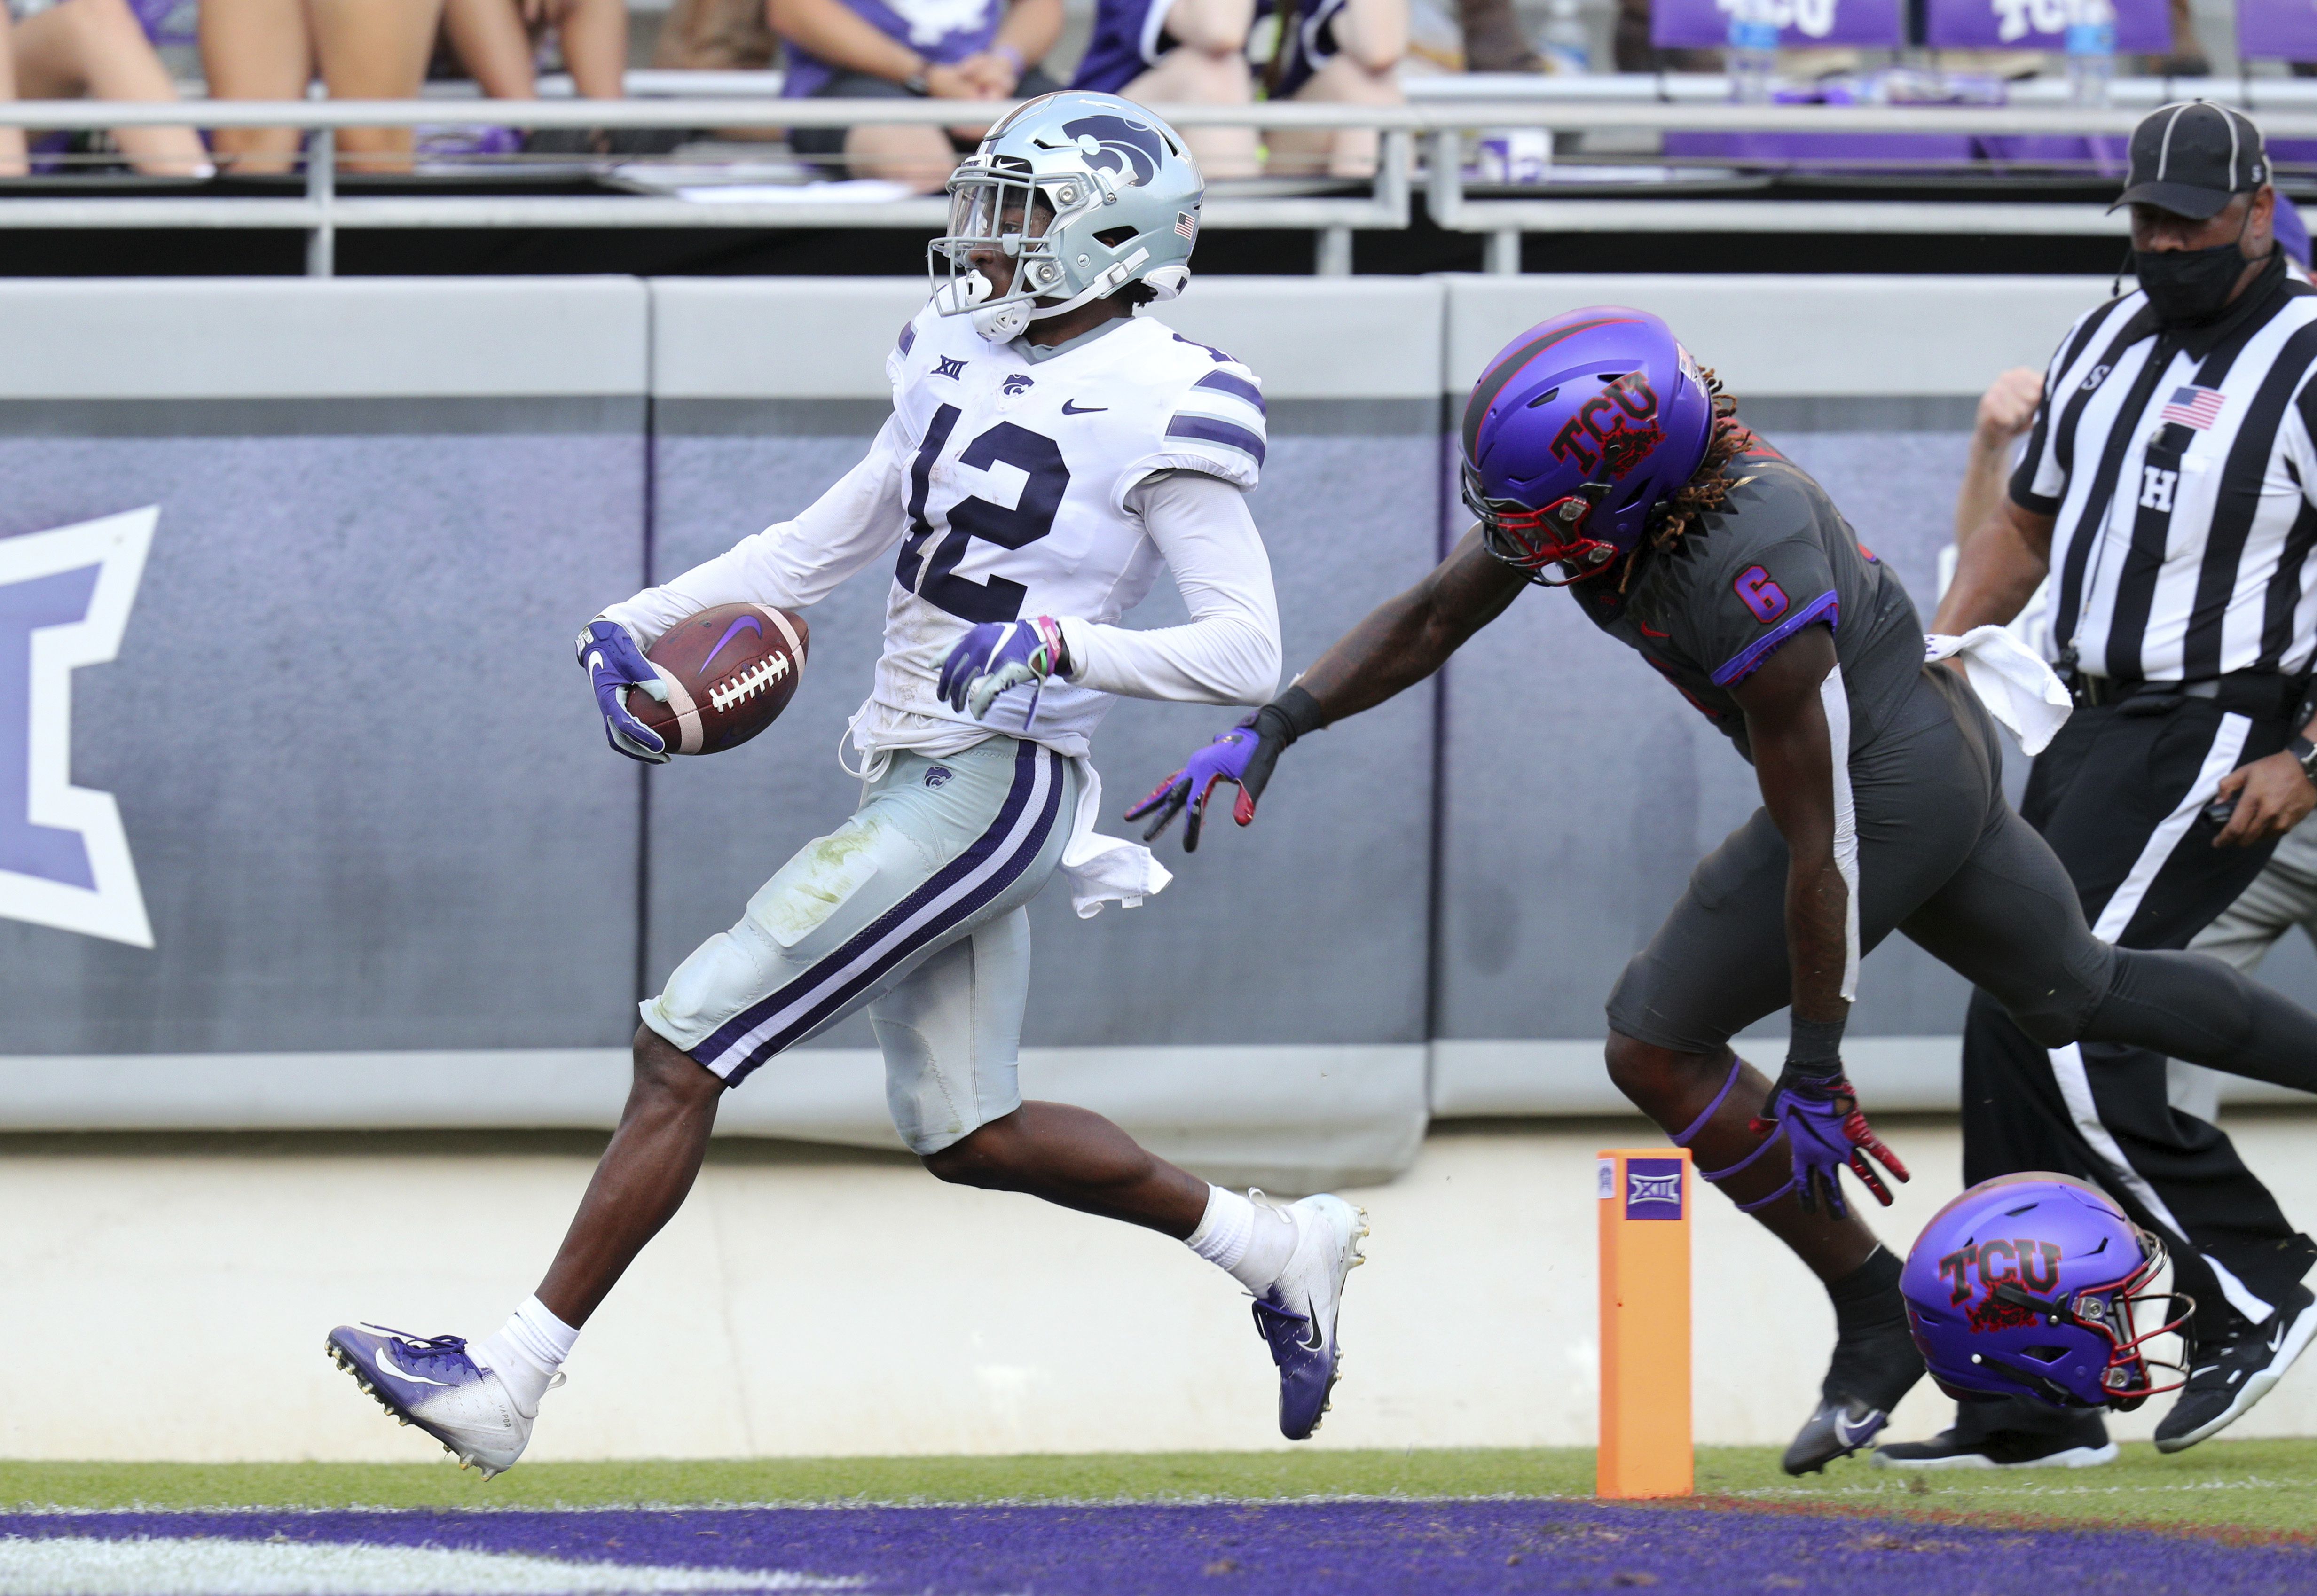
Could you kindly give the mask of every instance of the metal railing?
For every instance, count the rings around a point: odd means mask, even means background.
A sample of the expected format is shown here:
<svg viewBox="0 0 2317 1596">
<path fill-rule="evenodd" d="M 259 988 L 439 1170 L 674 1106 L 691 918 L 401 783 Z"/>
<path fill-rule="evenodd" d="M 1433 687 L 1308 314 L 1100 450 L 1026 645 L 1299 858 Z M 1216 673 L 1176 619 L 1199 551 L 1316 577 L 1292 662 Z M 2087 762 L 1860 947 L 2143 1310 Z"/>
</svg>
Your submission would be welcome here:
<svg viewBox="0 0 2317 1596">
<path fill-rule="evenodd" d="M 1297 103 L 1154 106 L 1178 128 L 1255 125 L 1268 129 L 1373 129 L 1380 136 L 1378 172 L 1364 193 L 1212 194 L 1203 214 L 1209 227 L 1313 230 L 1321 272 L 1349 271 L 1352 232 L 1408 227 L 1418 139 L 1427 145 L 1427 205 L 1432 222 L 1445 229 L 1490 236 L 1490 269 L 1515 271 L 1523 232 L 1653 231 L 1822 231 L 1936 234 L 2121 235 L 2125 224 L 2098 204 L 1933 200 L 1827 201 L 1700 197 L 1469 196 L 1462 139 L 1475 129 L 1538 129 L 1568 134 L 1907 134 L 1983 137 L 2126 136 L 2143 110 L 2061 105 L 1937 106 L 1742 105 L 1695 97 L 1615 101 L 1602 93 L 1487 100 L 1430 93 L 1399 106 Z M 945 211 L 936 196 L 869 201 L 804 198 L 706 203 L 672 195 L 344 195 L 337 189 L 336 132 L 346 128 L 488 126 L 535 129 L 779 129 L 956 123 L 962 105 L 940 101 L 778 100 L 758 95 L 619 100 L 185 101 L 178 103 L 0 102 L 0 126 L 33 129 L 175 126 L 297 129 L 310 132 L 302 196 L 163 194 L 45 196 L 20 190 L 0 200 L 0 228 L 260 228 L 305 231 L 310 274 L 332 273 L 338 231 L 366 228 L 895 228 L 935 231 Z M 2258 80 L 2284 106 L 2259 108 L 2271 138 L 2317 138 L 2317 85 Z M 997 115 L 1005 107 L 975 105 L 971 116 Z"/>
</svg>

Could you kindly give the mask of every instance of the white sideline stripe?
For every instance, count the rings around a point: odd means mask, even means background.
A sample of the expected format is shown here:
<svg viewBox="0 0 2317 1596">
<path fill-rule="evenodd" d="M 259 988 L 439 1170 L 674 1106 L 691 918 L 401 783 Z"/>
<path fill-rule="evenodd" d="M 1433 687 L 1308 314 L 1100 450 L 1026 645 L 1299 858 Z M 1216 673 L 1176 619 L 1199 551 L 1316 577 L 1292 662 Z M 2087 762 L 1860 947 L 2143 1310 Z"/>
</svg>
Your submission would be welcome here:
<svg viewBox="0 0 2317 1596">
<path fill-rule="evenodd" d="M 1854 799 L 1847 766 L 1850 743 L 1850 719 L 1847 694 L 1838 663 L 1820 682 L 1820 694 L 1829 727 L 1835 824 L 1833 851 L 1838 871 L 1846 887 L 1846 960 L 1839 994 L 1846 1003 L 1855 1002 L 1861 961 L 1858 851 Z"/>
<path fill-rule="evenodd" d="M 1004 841 L 980 866 L 843 966 L 833 970 L 819 967 L 810 978 L 810 985 L 799 995 L 718 1053 L 714 1066 L 743 1064 L 756 1047 L 790 1026 L 836 988 L 855 978 L 861 973 L 1010 867 L 1041 820 L 1058 757 L 1041 748 L 1033 756 L 1033 789 Z M 1053 825 L 1068 829 L 1069 818 L 1057 814 Z"/>
<path fill-rule="evenodd" d="M 2131 922 L 2151 885 L 2204 806 L 2211 801 L 2221 779 L 2235 768 L 2251 725 L 2248 717 L 2226 713 L 2196 776 L 2176 808 L 2152 832 L 2129 873 L 2107 902 L 2092 930 L 2099 939 L 2114 943 Z M 2080 1048 L 2072 1042 L 2048 1054 L 2073 1122 L 2092 1150 L 2160 1224 L 2182 1238 L 2189 1235 L 2151 1185 L 2132 1164 L 2100 1119 Z M 2200 1254 L 2213 1271 L 2231 1305 L 2255 1324 L 2263 1322 L 2275 1311 L 2215 1259 Z"/>
<path fill-rule="evenodd" d="M 373 1545 L 152 1538 L 117 1539 L 70 1537 L 0 1538 L 0 1596 L 433 1596 L 453 1591 L 463 1596 L 599 1596 L 740 1592 L 855 1591 L 868 1583 L 861 1577 L 819 1577 L 782 1570 L 745 1571 L 572 1562 L 523 1555 Z"/>
</svg>

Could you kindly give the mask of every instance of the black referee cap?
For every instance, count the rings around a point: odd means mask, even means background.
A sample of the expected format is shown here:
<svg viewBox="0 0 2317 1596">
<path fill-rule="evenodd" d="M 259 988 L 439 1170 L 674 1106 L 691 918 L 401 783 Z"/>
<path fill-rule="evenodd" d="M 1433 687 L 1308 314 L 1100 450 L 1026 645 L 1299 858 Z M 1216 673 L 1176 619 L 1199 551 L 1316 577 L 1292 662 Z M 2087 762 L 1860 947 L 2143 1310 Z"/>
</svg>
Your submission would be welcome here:
<svg viewBox="0 0 2317 1596">
<path fill-rule="evenodd" d="M 2232 109 L 2199 100 L 2160 106 L 2138 123 L 2130 138 L 2127 186 L 2111 210 L 2131 203 L 2146 203 L 2200 221 L 2219 213 L 2236 195 L 2252 192 L 2269 179 L 2262 133 L 2248 117 Z"/>
</svg>

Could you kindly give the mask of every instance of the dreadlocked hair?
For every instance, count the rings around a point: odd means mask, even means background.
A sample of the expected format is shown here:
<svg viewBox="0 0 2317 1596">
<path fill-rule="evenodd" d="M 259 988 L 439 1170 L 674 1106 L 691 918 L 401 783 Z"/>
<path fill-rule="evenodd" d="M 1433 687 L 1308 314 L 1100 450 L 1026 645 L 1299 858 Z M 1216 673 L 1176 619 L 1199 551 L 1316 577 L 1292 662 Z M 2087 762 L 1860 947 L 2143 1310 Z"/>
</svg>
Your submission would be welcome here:
<svg viewBox="0 0 2317 1596">
<path fill-rule="evenodd" d="M 1713 415 L 1707 449 L 1699 467 L 1684 486 L 1666 499 L 1664 517 L 1650 533 L 1650 546 L 1661 550 L 1672 548 L 1703 513 L 1722 509 L 1730 493 L 1750 478 L 1731 479 L 1723 474 L 1731 462 L 1755 446 L 1754 434 L 1736 418 L 1737 400 L 1725 393 L 1713 369 L 1704 369 L 1699 375 L 1711 398 Z"/>
</svg>

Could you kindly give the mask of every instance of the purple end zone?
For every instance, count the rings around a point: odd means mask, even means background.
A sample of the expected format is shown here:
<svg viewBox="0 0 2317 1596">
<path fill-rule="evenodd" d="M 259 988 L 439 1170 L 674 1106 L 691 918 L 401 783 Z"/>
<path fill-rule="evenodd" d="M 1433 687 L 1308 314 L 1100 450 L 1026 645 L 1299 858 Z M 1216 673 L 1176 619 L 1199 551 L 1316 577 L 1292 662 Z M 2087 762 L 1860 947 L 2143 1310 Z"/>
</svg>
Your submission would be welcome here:
<svg viewBox="0 0 2317 1596">
<path fill-rule="evenodd" d="M 0 1514 L 0 1537 L 203 1537 L 423 1546 L 620 1564 L 772 1571 L 860 1581 L 863 1592 L 911 1596 L 1035 1592 L 1040 1596 L 1113 1596 L 1243 1590 L 1268 1596 L 1348 1596 L 1659 1589 L 1669 1596 L 1758 1596 L 1765 1591 L 1843 1592 L 1845 1596 L 1943 1596 L 1965 1592 L 2191 1592 L 2210 1596 L 2317 1591 L 2317 1547 L 2234 1545 L 2142 1530 L 1979 1529 L 1906 1520 L 1569 1502 L 1367 1502 L 1275 1504 L 450 1511 Z"/>
</svg>

